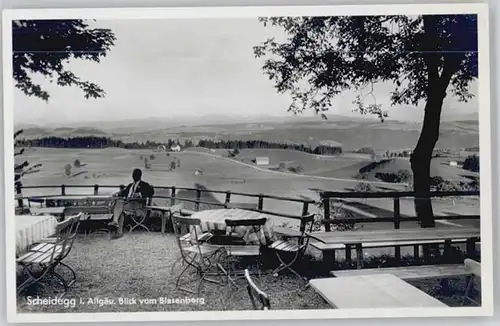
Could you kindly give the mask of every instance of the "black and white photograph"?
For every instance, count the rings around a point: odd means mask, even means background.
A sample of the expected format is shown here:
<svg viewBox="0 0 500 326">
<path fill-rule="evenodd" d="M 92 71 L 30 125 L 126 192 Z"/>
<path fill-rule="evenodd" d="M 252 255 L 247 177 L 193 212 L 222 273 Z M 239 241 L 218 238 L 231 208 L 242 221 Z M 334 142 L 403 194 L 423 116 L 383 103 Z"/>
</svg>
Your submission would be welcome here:
<svg viewBox="0 0 500 326">
<path fill-rule="evenodd" d="M 488 7 L 484 4 L 294 7 L 11 10 L 4 11 L 4 113 L 7 279 L 10 319 L 17 321 L 284 319 L 358 316 L 467 316 L 492 314 L 492 241 Z"/>
</svg>

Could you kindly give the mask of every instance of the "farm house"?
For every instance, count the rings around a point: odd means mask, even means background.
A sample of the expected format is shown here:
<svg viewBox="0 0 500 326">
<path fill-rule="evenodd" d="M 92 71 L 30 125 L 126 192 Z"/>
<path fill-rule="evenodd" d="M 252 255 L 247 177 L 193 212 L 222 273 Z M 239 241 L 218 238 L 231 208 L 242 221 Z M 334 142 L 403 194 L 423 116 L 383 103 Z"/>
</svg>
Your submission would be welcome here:
<svg viewBox="0 0 500 326">
<path fill-rule="evenodd" d="M 174 145 L 176 146 L 172 146 L 171 149 L 172 151 L 176 152 L 180 152 L 181 148 L 180 149 L 180 145 Z"/>
<path fill-rule="evenodd" d="M 251 161 L 257 165 L 262 166 L 266 165 L 270 165 L 270 161 L 268 157 L 257 157 L 253 160 Z"/>
</svg>

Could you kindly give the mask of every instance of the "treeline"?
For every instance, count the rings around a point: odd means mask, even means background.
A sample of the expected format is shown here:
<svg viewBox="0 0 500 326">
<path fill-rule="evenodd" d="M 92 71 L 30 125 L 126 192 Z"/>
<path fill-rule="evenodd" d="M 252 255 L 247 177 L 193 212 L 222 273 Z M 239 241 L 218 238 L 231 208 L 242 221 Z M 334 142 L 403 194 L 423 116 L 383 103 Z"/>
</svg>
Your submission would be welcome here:
<svg viewBox="0 0 500 326">
<path fill-rule="evenodd" d="M 68 138 L 54 137 L 46 137 L 38 139 L 22 139 L 16 140 L 16 146 L 30 147 L 67 148 L 102 148 L 115 147 L 129 149 L 152 149 L 164 146 L 168 149 L 176 145 L 180 145 L 185 148 L 194 147 L 201 147 L 211 149 L 254 149 L 258 148 L 269 149 L 286 149 L 299 151 L 319 155 L 333 155 L 342 153 L 342 148 L 321 145 L 314 148 L 301 144 L 291 144 L 265 141 L 261 140 L 250 140 L 246 141 L 238 140 L 217 141 L 211 140 L 200 140 L 197 144 L 190 140 L 185 140 L 183 145 L 176 140 L 169 139 L 161 143 L 153 141 L 139 142 L 124 142 L 120 140 L 116 140 L 106 137 L 101 137 L 88 136 L 84 137 L 72 137 Z"/>
<path fill-rule="evenodd" d="M 157 148 L 160 146 L 165 146 L 169 148 L 178 144 L 178 142 L 171 139 L 164 143 L 158 143 L 153 141 L 139 142 L 124 142 L 120 140 L 115 140 L 105 137 L 84 136 L 86 137 L 72 137 L 68 138 L 54 137 L 46 137 L 38 139 L 24 139 L 16 140 L 16 146 L 29 147 L 67 148 L 104 148 L 115 147 L 129 149 L 146 149 Z"/>
<path fill-rule="evenodd" d="M 239 140 L 216 141 L 210 140 L 200 140 L 197 146 L 210 149 L 259 149 L 259 148 L 266 149 L 284 149 L 293 150 L 320 155 L 333 155 L 342 153 L 342 148 L 322 145 L 312 148 L 303 144 L 291 144 L 265 141 L 261 140 L 249 140 L 245 141 Z"/>
</svg>

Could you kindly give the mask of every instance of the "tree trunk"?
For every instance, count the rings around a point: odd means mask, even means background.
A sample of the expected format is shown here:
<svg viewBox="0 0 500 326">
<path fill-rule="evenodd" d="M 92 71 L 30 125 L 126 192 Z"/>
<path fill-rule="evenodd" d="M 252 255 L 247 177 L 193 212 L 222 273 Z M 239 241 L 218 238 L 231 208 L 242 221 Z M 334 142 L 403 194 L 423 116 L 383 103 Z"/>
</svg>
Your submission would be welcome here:
<svg viewBox="0 0 500 326">
<path fill-rule="evenodd" d="M 429 92 L 428 100 L 426 104 L 423 124 L 420 136 L 414 151 L 411 156 L 410 162 L 413 175 L 415 198 L 415 211 L 417 216 L 420 220 L 421 227 L 434 227 L 435 223 L 430 195 L 430 169 L 433 151 L 439 137 L 440 119 L 442 106 L 444 98 L 443 92 L 438 90 Z"/>
<path fill-rule="evenodd" d="M 433 15 L 424 15 L 423 23 L 425 38 L 421 49 L 428 52 L 423 56 L 426 64 L 427 80 L 427 85 L 426 89 L 427 101 L 425 108 L 423 125 L 419 139 L 410 160 L 413 177 L 415 197 L 415 211 L 417 216 L 420 220 L 421 227 L 435 227 L 435 222 L 430 196 L 430 167 L 434 148 L 439 138 L 440 120 L 443 102 L 446 95 L 446 91 L 451 75 L 443 79 L 439 76 L 440 57 L 434 53 L 438 48 L 438 18 Z M 446 74 L 452 71 L 446 68 Z"/>
</svg>

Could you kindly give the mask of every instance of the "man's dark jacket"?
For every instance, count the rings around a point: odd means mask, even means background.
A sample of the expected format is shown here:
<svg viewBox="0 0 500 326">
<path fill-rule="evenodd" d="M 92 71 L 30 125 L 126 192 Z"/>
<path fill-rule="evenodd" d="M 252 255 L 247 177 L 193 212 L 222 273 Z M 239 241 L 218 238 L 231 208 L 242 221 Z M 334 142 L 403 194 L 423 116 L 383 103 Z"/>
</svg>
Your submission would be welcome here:
<svg viewBox="0 0 500 326">
<path fill-rule="evenodd" d="M 154 194 L 154 187 L 150 185 L 150 184 L 146 182 L 141 180 L 138 185 L 136 189 L 135 193 L 139 193 L 144 200 L 140 200 L 139 202 L 144 202 L 142 203 L 146 204 L 147 198 L 151 198 Z M 127 197 L 131 187 L 135 184 L 134 183 L 130 183 L 125 189 L 119 192 L 118 196 L 123 197 Z"/>
</svg>

